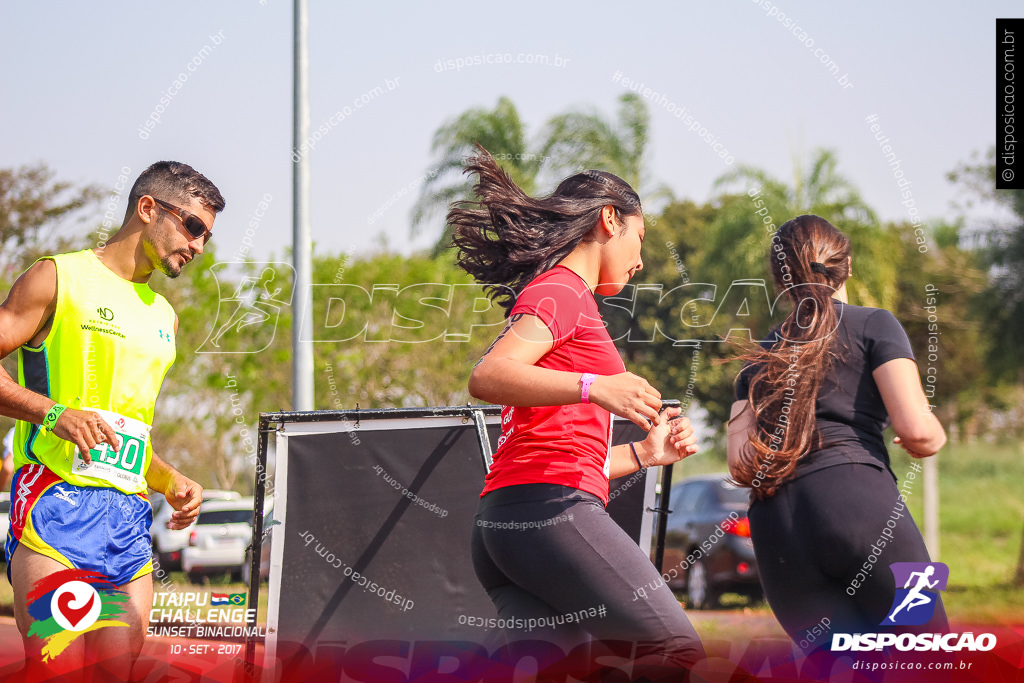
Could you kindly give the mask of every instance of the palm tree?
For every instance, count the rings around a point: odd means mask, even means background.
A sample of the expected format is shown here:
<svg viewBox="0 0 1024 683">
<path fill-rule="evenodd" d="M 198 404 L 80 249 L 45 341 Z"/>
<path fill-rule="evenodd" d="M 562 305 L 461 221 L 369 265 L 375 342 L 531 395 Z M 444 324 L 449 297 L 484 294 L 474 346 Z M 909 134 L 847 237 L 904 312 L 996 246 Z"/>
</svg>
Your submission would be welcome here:
<svg viewBox="0 0 1024 683">
<path fill-rule="evenodd" d="M 471 109 L 443 125 L 436 131 L 431 149 L 441 157 L 428 176 L 412 214 L 412 234 L 437 213 L 444 213 L 453 201 L 472 199 L 472 179 L 460 176 L 466 156 L 476 154 L 475 143 L 479 143 L 493 155 L 511 178 L 528 194 L 535 194 L 542 178 L 557 180 L 585 169 L 600 169 L 618 175 L 639 192 L 646 175 L 646 153 L 648 142 L 649 115 L 646 104 L 636 94 L 622 95 L 616 120 L 608 120 L 595 111 L 575 111 L 555 116 L 545 126 L 539 153 L 531 152 L 525 129 L 514 104 L 506 97 L 500 98 L 494 110 L 479 108 Z M 433 251 L 436 256 L 450 244 L 450 229 L 446 226 Z M 671 192 L 662 186 L 647 198 L 671 196 Z"/>
<path fill-rule="evenodd" d="M 794 160 L 793 181 L 791 186 L 756 167 L 742 166 L 720 177 L 714 185 L 723 191 L 719 199 L 722 205 L 716 230 L 712 230 L 713 242 L 706 253 L 708 263 L 728 264 L 727 269 L 735 273 L 746 273 L 747 277 L 767 275 L 764 216 L 770 216 L 775 228 L 794 216 L 811 213 L 823 217 L 849 236 L 853 243 L 853 276 L 848 283 L 848 290 L 853 301 L 862 305 L 892 308 L 897 294 L 895 266 L 893 259 L 880 258 L 894 247 L 892 233 L 880 229 L 877 215 L 864 201 L 853 184 L 838 171 L 835 152 L 819 148 L 812 155 L 806 171 L 798 158 Z M 763 201 L 768 213 L 756 214 L 751 192 L 758 190 L 757 198 Z"/>
<path fill-rule="evenodd" d="M 420 196 L 412 212 L 411 231 L 414 236 L 424 224 L 439 213 L 444 215 L 452 202 L 472 198 L 473 179 L 461 176 L 466 157 L 476 154 L 475 144 L 479 143 L 498 160 L 513 181 L 527 193 L 534 192 L 540 164 L 539 156 L 529 152 L 525 127 L 513 102 L 508 97 L 501 97 L 493 110 L 473 108 L 443 124 L 434 134 L 430 152 L 440 156 L 421 188 Z M 450 244 L 450 230 L 447 224 L 433 250 L 436 255 Z"/>
<path fill-rule="evenodd" d="M 640 193 L 646 176 L 646 162 L 650 116 L 646 105 L 638 95 L 629 92 L 619 98 L 620 105 L 615 120 L 608 120 L 595 110 L 571 112 L 555 116 L 548 122 L 543 135 L 545 141 L 541 149 L 542 158 L 550 159 L 549 168 L 554 173 L 573 173 L 585 169 L 598 169 L 618 175 Z"/>
</svg>

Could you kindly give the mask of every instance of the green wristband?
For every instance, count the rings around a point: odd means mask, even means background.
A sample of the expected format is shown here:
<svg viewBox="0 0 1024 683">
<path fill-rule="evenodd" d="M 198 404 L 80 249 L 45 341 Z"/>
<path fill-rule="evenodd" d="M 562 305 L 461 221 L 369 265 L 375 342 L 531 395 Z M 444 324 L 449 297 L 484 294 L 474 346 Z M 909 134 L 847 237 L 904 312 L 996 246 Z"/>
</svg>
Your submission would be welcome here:
<svg viewBox="0 0 1024 683">
<path fill-rule="evenodd" d="M 55 403 L 47 413 L 43 421 L 42 426 L 48 430 L 52 430 L 60 416 L 68 407 L 58 403 Z"/>
</svg>

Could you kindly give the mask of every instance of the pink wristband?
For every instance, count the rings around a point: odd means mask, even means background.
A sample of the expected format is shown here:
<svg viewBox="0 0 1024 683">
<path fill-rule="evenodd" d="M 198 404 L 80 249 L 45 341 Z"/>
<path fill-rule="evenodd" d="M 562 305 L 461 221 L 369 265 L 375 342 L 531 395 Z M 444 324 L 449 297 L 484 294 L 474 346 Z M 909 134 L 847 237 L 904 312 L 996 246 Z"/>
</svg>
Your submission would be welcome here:
<svg viewBox="0 0 1024 683">
<path fill-rule="evenodd" d="M 584 373 L 581 378 L 582 387 L 581 396 L 581 402 L 585 404 L 589 403 L 590 386 L 596 379 L 598 375 L 591 373 Z"/>
</svg>

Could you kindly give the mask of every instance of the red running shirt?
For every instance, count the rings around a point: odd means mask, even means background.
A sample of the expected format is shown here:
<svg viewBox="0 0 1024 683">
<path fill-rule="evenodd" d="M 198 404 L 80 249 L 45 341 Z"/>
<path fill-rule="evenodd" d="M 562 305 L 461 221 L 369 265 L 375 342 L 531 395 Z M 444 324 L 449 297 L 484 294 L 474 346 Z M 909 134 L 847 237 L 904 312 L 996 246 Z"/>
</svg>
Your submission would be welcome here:
<svg viewBox="0 0 1024 683">
<path fill-rule="evenodd" d="M 607 504 L 609 496 L 608 452 L 610 440 L 611 414 L 595 404 L 578 404 L 544 407 L 502 407 L 502 430 L 481 497 L 494 489 L 520 484 L 543 483 L 570 486 L 596 495 Z M 615 375 L 626 371 L 621 358 L 606 330 L 593 295 L 582 279 L 567 267 L 559 265 L 536 278 L 521 292 L 509 315 L 521 313 L 537 316 L 549 329 L 554 339 L 554 347 L 535 364 L 540 367 L 582 374 Z"/>
</svg>

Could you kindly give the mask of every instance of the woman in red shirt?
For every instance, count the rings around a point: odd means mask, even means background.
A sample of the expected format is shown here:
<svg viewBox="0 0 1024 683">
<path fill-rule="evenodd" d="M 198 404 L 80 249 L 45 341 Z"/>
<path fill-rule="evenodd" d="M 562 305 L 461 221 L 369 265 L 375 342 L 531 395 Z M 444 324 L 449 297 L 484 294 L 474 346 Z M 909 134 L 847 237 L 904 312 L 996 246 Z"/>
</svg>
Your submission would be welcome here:
<svg viewBox="0 0 1024 683">
<path fill-rule="evenodd" d="M 549 198 L 529 198 L 483 150 L 464 170 L 478 175 L 477 202 L 457 203 L 448 214 L 460 266 L 490 288 L 489 295 L 506 309 L 509 322 L 473 370 L 468 389 L 475 398 L 501 405 L 503 430 L 483 491 L 472 542 L 475 572 L 497 608 L 500 624 L 512 638 L 544 639 L 568 646 L 593 638 L 636 642 L 635 661 L 670 668 L 676 677 L 704 655 L 700 641 L 689 620 L 645 553 L 607 514 L 608 481 L 646 467 L 673 463 L 697 451 L 695 434 L 678 407 L 660 412 L 661 394 L 642 378 L 627 371 L 602 322 L 593 294 L 616 295 L 643 264 L 640 253 L 646 230 L 639 198 L 629 185 L 609 172 L 589 171 L 566 178 Z M 611 413 L 631 420 L 649 432 L 645 441 L 609 448 Z"/>
</svg>

